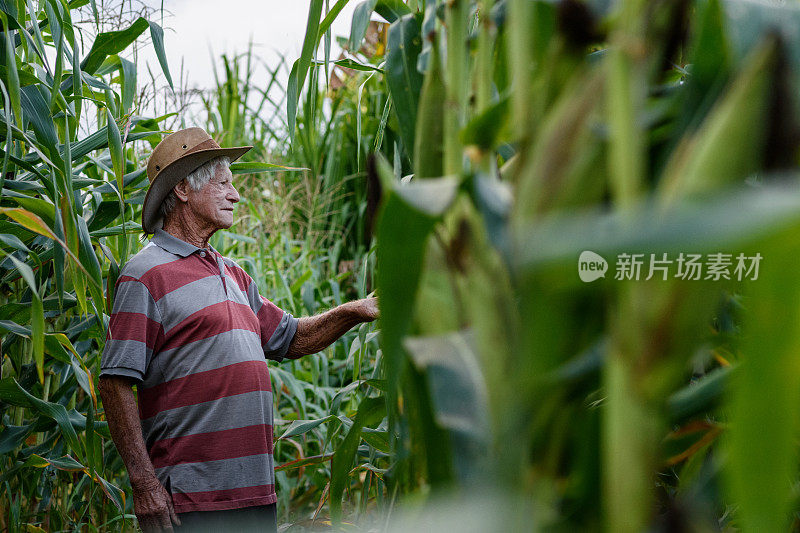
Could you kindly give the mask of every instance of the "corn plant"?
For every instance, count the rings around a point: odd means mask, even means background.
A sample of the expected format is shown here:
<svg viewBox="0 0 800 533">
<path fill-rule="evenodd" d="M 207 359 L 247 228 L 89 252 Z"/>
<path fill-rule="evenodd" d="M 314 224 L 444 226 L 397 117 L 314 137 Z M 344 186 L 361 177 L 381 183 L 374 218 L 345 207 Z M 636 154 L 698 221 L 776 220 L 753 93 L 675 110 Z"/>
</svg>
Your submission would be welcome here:
<svg viewBox="0 0 800 533">
<path fill-rule="evenodd" d="M 699 529 L 733 526 L 747 530 L 780 530 L 790 525 L 795 511 L 799 371 L 794 361 L 799 290 L 790 266 L 798 245 L 798 114 L 793 90 L 798 80 L 797 7 L 714 0 L 690 2 L 544 2 L 527 0 L 363 1 L 354 10 L 348 57 L 334 61 L 316 56 L 345 0 L 329 4 L 311 0 L 303 52 L 290 71 L 287 111 L 290 134 L 300 137 L 298 108 L 315 101 L 319 63 L 345 65 L 384 82 L 377 90 L 387 95 L 374 136 L 391 134 L 398 141 L 390 159 L 379 154 L 368 161 L 369 176 L 384 190 L 377 225 L 376 283 L 381 306 L 380 340 L 383 389 L 364 395 L 348 437 L 354 441 L 331 466 L 330 515 L 336 523 L 360 502 L 343 496 L 365 483 L 357 474 L 373 448 L 363 428 L 386 427 L 391 455 L 377 502 L 420 493 L 434 499 L 455 492 L 467 500 L 441 523 L 476 530 L 575 529 L 633 531 L 678 525 Z M 605 280 L 582 283 L 575 268 L 585 250 L 606 258 L 710 256 L 723 252 L 764 259 L 758 277 L 707 275 L 695 280 L 664 273 L 636 278 L 612 267 Z M 388 22 L 384 55 L 367 57 L 357 51 L 373 13 Z M 397 530 L 431 525 L 413 513 Z M 476 508 L 486 511 L 475 523 Z"/>
<path fill-rule="evenodd" d="M 72 23 L 79 9 L 89 1 L 14 2 L 5 2 L 0 13 L 3 29 L 0 89 L 2 96 L 2 175 L 0 270 L 2 293 L 2 375 L 0 393 L 2 475 L 0 496 L 3 527 L 15 531 L 25 528 L 64 529 L 120 529 L 133 510 L 126 496 L 121 461 L 113 447 L 94 386 L 116 277 L 121 264 L 137 249 L 140 227 L 135 221 L 147 181 L 134 140 L 158 140 L 159 121 L 135 115 L 136 65 L 121 55 L 138 37 L 149 32 L 166 78 L 170 80 L 160 25 L 141 17 L 118 31 L 99 32 L 91 43 L 83 42 L 81 27 Z"/>
</svg>

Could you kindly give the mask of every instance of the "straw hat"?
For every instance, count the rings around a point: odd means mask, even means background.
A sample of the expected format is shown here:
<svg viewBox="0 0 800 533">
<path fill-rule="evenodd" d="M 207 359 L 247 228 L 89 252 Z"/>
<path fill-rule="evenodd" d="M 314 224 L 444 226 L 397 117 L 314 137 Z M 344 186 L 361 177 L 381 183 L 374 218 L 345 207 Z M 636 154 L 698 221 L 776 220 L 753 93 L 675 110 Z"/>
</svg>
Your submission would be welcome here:
<svg viewBox="0 0 800 533">
<path fill-rule="evenodd" d="M 159 209 L 164 199 L 175 186 L 190 173 L 215 157 L 228 156 L 233 161 L 237 159 L 253 147 L 252 146 L 221 148 L 208 133 L 201 128 L 195 127 L 177 131 L 164 138 L 153 151 L 148 161 L 147 172 L 150 185 L 144 201 L 142 212 L 142 227 L 146 233 L 153 233 L 164 224 Z"/>
</svg>

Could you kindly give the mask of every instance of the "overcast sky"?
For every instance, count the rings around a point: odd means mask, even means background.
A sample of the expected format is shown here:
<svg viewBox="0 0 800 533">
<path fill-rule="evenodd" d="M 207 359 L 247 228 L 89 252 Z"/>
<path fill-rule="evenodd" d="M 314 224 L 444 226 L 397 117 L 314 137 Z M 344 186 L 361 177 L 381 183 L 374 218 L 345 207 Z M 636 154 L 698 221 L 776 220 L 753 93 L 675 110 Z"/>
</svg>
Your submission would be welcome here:
<svg viewBox="0 0 800 533">
<path fill-rule="evenodd" d="M 308 16 L 309 0 L 163 0 L 165 14 L 162 22 L 158 13 L 153 18 L 165 28 L 165 47 L 172 76 L 176 83 L 182 60 L 191 85 L 203 88 L 213 87 L 212 56 L 216 61 L 223 53 L 232 54 L 246 51 L 248 42 L 252 39 L 256 53 L 271 66 L 277 63 L 280 54 L 285 54 L 290 63 L 299 57 Z M 333 36 L 340 35 L 348 36 L 353 10 L 360 1 L 351 0 L 339 15 L 333 26 Z M 147 61 L 154 73 L 160 69 L 151 46 L 139 60 Z M 161 5 L 161 0 L 144 0 L 157 10 Z"/>
</svg>

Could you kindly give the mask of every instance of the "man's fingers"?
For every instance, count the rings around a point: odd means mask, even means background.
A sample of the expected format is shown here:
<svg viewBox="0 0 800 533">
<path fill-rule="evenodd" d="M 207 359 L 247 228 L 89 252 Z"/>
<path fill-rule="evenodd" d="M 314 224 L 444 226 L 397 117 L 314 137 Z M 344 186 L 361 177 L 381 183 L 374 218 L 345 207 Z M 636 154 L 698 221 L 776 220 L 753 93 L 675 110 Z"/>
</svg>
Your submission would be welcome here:
<svg viewBox="0 0 800 533">
<path fill-rule="evenodd" d="M 170 517 L 170 513 L 168 509 L 164 509 L 166 510 L 160 516 L 160 531 L 172 533 L 173 531 L 172 523 Z"/>
<path fill-rule="evenodd" d="M 159 528 L 156 525 L 149 517 L 148 517 L 138 521 L 141 528 L 144 533 L 152 533 L 157 532 Z"/>
<path fill-rule="evenodd" d="M 171 501 L 169 501 L 168 504 L 170 515 L 171 520 L 177 525 L 180 526 L 181 522 L 177 514 L 174 510 L 174 507 Z"/>
<path fill-rule="evenodd" d="M 166 531 L 173 532 L 172 521 L 173 516 L 176 520 L 177 518 L 169 503 L 160 513 L 143 516 L 139 519 L 139 524 L 144 533 L 160 533 Z M 177 525 L 180 525 L 180 521 L 177 519 Z"/>
<path fill-rule="evenodd" d="M 137 516 L 138 521 L 139 525 L 143 532 L 148 533 L 153 530 L 153 526 L 149 517 L 143 516 Z"/>
</svg>

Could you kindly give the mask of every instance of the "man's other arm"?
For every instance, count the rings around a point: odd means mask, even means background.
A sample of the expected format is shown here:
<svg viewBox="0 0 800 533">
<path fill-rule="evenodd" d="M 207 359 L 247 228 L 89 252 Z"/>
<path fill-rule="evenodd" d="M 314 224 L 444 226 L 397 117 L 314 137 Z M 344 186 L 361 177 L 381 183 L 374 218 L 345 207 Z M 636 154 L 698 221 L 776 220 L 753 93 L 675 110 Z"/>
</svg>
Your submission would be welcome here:
<svg viewBox="0 0 800 533">
<path fill-rule="evenodd" d="M 146 532 L 173 531 L 172 520 L 180 526 L 180 522 L 174 510 L 171 497 L 155 475 L 154 468 L 147 452 L 142 432 L 140 420 L 130 378 L 123 376 L 101 376 L 98 382 L 98 386 L 112 438 L 126 466 L 133 491 L 134 509 L 141 528 Z"/>
<path fill-rule="evenodd" d="M 319 352 L 334 342 L 350 329 L 358 324 L 375 320 L 378 316 L 377 300 L 373 297 L 346 303 L 321 314 L 310 317 L 299 318 L 296 332 L 289 346 L 286 357 L 294 359 L 302 356 Z"/>
</svg>

